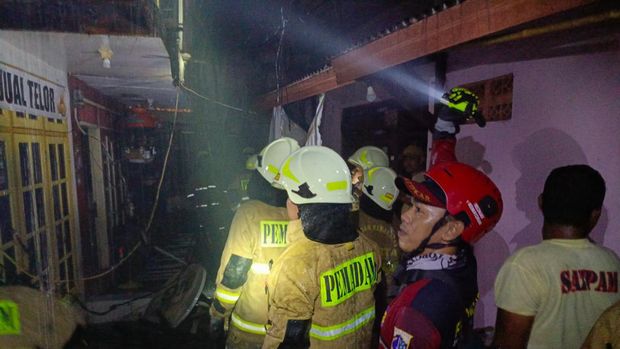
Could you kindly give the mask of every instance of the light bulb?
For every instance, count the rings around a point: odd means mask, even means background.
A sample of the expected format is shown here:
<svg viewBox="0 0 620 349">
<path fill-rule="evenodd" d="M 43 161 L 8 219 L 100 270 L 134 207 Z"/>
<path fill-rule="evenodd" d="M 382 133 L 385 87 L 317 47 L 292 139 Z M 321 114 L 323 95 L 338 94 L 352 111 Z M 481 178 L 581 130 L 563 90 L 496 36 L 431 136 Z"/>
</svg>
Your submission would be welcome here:
<svg viewBox="0 0 620 349">
<path fill-rule="evenodd" d="M 373 102 L 376 100 L 377 96 L 372 86 L 368 86 L 367 89 L 366 100 L 369 102 Z"/>
<path fill-rule="evenodd" d="M 109 69 L 111 68 L 111 63 L 110 59 L 106 58 L 102 60 L 103 64 L 103 66 L 104 68 Z"/>
</svg>

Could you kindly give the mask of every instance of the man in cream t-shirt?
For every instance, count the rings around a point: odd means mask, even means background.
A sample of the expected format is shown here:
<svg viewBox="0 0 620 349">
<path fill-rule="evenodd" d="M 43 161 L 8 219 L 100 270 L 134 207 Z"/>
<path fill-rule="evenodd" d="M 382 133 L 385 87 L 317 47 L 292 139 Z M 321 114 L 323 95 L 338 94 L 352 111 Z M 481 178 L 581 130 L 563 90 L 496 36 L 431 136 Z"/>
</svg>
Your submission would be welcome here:
<svg viewBox="0 0 620 349">
<path fill-rule="evenodd" d="M 586 165 L 573 165 L 554 169 L 547 178 L 543 192 L 539 198 L 539 204 L 544 215 L 543 240 L 540 244 L 521 249 L 508 258 L 500 270 L 495 283 L 495 295 L 498 311 L 494 344 L 501 348 L 579 348 L 587 336 L 593 324 L 604 310 L 620 299 L 618 287 L 618 275 L 620 271 L 620 261 L 614 252 L 589 241 L 588 235 L 597 222 L 600 214 L 605 192 L 605 182 L 597 171 Z"/>
</svg>

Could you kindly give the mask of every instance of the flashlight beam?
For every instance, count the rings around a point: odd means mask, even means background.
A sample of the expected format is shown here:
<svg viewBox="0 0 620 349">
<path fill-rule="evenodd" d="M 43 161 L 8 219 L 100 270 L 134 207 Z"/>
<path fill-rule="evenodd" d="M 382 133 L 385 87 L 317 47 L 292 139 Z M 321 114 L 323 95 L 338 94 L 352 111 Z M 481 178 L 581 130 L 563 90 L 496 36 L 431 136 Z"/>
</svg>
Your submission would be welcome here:
<svg viewBox="0 0 620 349">
<path fill-rule="evenodd" d="M 306 79 L 292 83 L 279 91 L 281 98 L 280 103 L 285 104 L 300 100 L 348 85 L 361 78 L 396 65 L 422 57 L 519 25 L 545 17 L 577 8 L 593 2 L 595 0 L 567 0 L 556 2 L 551 6 L 539 0 L 500 0 L 496 1 L 480 0 L 468 0 L 415 23 L 406 28 L 392 33 L 336 58 L 330 62 L 332 66 Z M 273 91 L 260 97 L 256 104 L 257 108 L 265 110 L 276 105 L 278 91 Z"/>
</svg>

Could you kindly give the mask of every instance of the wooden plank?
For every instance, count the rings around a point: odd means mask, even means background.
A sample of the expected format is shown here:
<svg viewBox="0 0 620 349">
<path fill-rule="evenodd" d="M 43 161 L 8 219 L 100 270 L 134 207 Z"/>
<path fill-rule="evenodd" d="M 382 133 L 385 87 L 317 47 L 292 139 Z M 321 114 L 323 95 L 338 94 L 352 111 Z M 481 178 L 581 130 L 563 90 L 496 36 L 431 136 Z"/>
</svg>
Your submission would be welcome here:
<svg viewBox="0 0 620 349">
<path fill-rule="evenodd" d="M 468 0 L 418 22 L 408 27 L 390 34 L 334 59 L 329 69 L 304 80 L 288 85 L 282 89 L 280 104 L 286 104 L 345 86 L 361 78 L 391 67 L 453 47 L 519 25 L 595 2 L 595 0 Z M 275 91 L 260 97 L 255 106 L 260 109 L 267 109 L 276 105 Z"/>
<path fill-rule="evenodd" d="M 421 57 L 522 24 L 591 3 L 594 0 L 571 0 L 561 1 L 539 0 L 469 0 L 423 20 L 334 59 L 332 65 L 336 73 L 338 83 L 352 81 L 390 67 Z"/>
<path fill-rule="evenodd" d="M 347 82 L 343 84 L 338 84 L 335 73 L 331 67 L 306 79 L 295 82 L 281 89 L 280 103 L 277 103 L 277 94 L 275 90 L 259 98 L 258 102 L 255 104 L 255 108 L 259 110 L 266 110 L 279 104 L 284 105 L 292 102 L 297 101 L 325 92 L 347 85 L 354 81 Z"/>
</svg>

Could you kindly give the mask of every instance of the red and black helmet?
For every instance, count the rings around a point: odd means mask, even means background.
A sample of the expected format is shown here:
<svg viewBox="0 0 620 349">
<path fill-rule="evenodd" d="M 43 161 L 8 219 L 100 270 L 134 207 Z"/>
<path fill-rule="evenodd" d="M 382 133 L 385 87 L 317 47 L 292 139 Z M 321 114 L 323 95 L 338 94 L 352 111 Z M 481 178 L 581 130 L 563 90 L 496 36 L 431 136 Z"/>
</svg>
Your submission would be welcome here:
<svg viewBox="0 0 620 349">
<path fill-rule="evenodd" d="M 428 205 L 445 208 L 448 214 L 465 223 L 465 228 L 461 236 L 464 241 L 471 244 L 477 241 L 486 233 L 493 228 L 500 218 L 503 210 L 503 203 L 500 191 L 492 181 L 482 172 L 468 165 L 457 162 L 441 162 L 431 167 L 425 174 L 426 179 L 422 182 L 418 182 L 405 178 L 399 178 L 401 188 L 405 189 L 417 200 Z"/>
<path fill-rule="evenodd" d="M 444 162 L 431 167 L 426 173 L 426 177 L 430 179 L 442 190 L 445 197 L 445 207 L 449 214 L 465 222 L 466 226 L 461 236 L 463 240 L 469 243 L 474 243 L 495 226 L 501 216 L 503 209 L 503 203 L 500 191 L 494 183 L 482 172 L 468 165 L 457 162 Z"/>
</svg>

